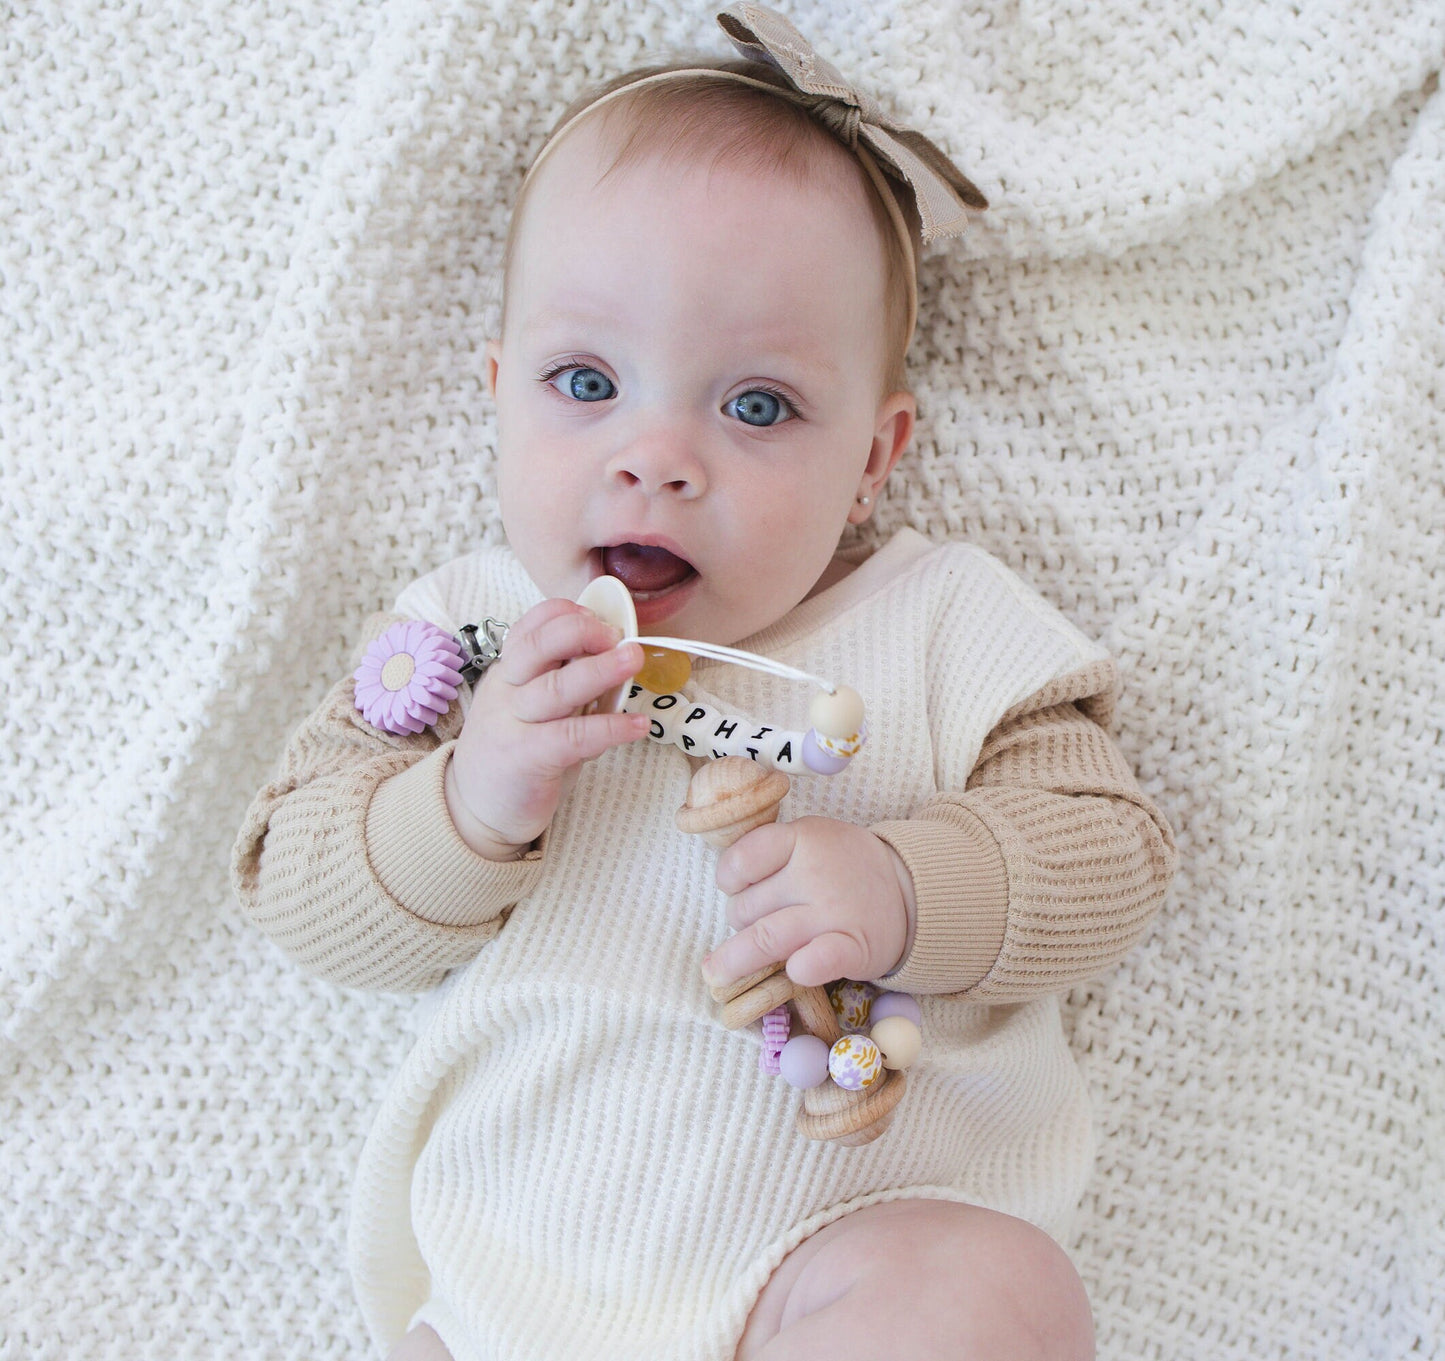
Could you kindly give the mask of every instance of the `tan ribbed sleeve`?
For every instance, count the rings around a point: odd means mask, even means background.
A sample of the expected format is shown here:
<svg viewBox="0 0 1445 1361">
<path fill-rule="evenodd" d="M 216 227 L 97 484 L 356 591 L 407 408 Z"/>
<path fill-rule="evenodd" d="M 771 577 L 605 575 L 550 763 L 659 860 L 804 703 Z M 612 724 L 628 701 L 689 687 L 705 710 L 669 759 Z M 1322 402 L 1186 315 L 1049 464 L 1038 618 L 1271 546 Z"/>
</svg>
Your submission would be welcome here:
<svg viewBox="0 0 1445 1361">
<path fill-rule="evenodd" d="M 1115 669 L 1100 662 L 1054 682 L 1009 711 L 987 737 L 964 791 L 935 794 L 910 820 L 880 824 L 871 829 L 896 849 L 912 875 L 917 906 L 915 932 L 903 963 L 882 981 L 888 988 L 921 993 L 967 993 L 971 1001 L 1008 1002 L 1066 989 L 1114 964 L 1139 939 L 1163 899 L 1177 862 L 1172 832 L 1158 810 L 1143 794 L 1105 726 L 1111 716 Z"/>
<path fill-rule="evenodd" d="M 355 708 L 350 677 L 336 685 L 289 739 L 275 777 L 252 800 L 232 854 L 232 880 L 237 897 L 250 918 L 303 967 L 336 983 L 383 990 L 418 991 L 433 987 L 451 969 L 470 960 L 500 930 L 507 909 L 533 888 L 541 870 L 541 848 L 513 862 L 494 862 L 477 855 L 458 837 L 446 808 L 443 777 L 463 718 L 456 702 L 432 730 L 413 736 L 394 736 L 368 725 Z M 364 636 L 370 641 L 399 615 L 377 615 L 368 620 Z"/>
</svg>

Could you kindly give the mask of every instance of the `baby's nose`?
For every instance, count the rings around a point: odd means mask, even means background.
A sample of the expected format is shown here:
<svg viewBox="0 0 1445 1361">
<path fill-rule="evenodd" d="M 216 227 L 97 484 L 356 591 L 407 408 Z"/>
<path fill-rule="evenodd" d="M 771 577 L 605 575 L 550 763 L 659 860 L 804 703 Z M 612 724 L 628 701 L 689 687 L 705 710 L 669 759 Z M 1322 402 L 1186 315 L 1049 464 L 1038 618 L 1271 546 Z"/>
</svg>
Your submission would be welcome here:
<svg viewBox="0 0 1445 1361">
<path fill-rule="evenodd" d="M 688 500 L 702 495 L 708 485 L 704 468 L 693 441 L 682 430 L 671 427 L 656 427 L 636 434 L 609 462 L 608 471 L 611 476 L 650 495 L 671 493 Z"/>
</svg>

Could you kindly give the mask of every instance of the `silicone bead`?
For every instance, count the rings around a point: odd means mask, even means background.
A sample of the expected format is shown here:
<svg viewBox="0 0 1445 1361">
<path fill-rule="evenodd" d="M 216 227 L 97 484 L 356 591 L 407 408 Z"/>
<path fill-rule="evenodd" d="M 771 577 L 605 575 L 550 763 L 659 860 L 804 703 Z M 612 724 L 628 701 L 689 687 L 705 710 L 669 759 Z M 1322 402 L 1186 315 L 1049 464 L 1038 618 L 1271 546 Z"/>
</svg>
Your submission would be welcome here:
<svg viewBox="0 0 1445 1361">
<path fill-rule="evenodd" d="M 868 1035 L 844 1035 L 833 1045 L 828 1058 L 828 1071 L 837 1085 L 849 1091 L 867 1090 L 882 1077 L 884 1070 L 881 1053 L 876 1043 Z"/>
<path fill-rule="evenodd" d="M 463 662 L 457 639 L 434 624 L 408 619 L 396 622 L 369 644 L 354 677 L 354 704 L 368 723 L 398 735 L 416 734 L 435 723 L 457 696 Z"/>
<path fill-rule="evenodd" d="M 884 1068 L 892 1070 L 906 1069 L 918 1058 L 922 1045 L 922 1036 L 919 1027 L 904 1015 L 892 1015 L 877 1021 L 870 1030 L 870 1037 L 880 1052 Z"/>
<path fill-rule="evenodd" d="M 780 1074 L 794 1088 L 810 1088 L 819 1086 L 827 1079 L 830 1069 L 829 1047 L 825 1041 L 812 1035 L 802 1034 L 789 1039 L 779 1055 Z"/>
<path fill-rule="evenodd" d="M 691 661 L 685 652 L 643 644 L 644 664 L 633 678 L 646 689 L 656 694 L 680 691 L 691 677 Z"/>
<path fill-rule="evenodd" d="M 852 980 L 840 980 L 828 986 L 827 991 L 832 1008 L 840 1026 L 844 1031 L 853 1033 L 866 1031 L 870 1021 L 870 1006 L 879 989 L 869 983 Z"/>
<path fill-rule="evenodd" d="M 864 712 L 863 700 L 857 691 L 845 685 L 838 685 L 834 694 L 821 693 L 812 700 L 809 713 L 810 724 L 820 735 L 837 740 L 847 739 L 857 734 L 862 723 Z"/>
<path fill-rule="evenodd" d="M 789 1009 L 785 1005 L 773 1009 L 762 1017 L 762 1029 L 765 1041 L 773 1047 L 780 1050 L 786 1043 L 790 1035 L 791 1022 Z"/>
<path fill-rule="evenodd" d="M 829 775 L 838 773 L 848 765 L 848 759 L 828 753 L 819 746 L 815 730 L 811 729 L 805 734 L 802 745 L 802 760 L 804 765 L 815 773 Z"/>
<path fill-rule="evenodd" d="M 768 1012 L 761 1018 L 763 1038 L 759 1061 L 761 1071 L 775 1076 L 781 1073 L 780 1060 L 781 1052 L 789 1038 L 791 1019 L 788 1007 L 784 1004 Z"/>
<path fill-rule="evenodd" d="M 907 993 L 884 991 L 873 1001 L 870 1011 L 870 1020 L 875 1023 L 880 1020 L 893 1016 L 903 1016 L 910 1020 L 917 1026 L 921 1027 L 922 1021 L 921 1007 L 915 998 Z"/>
</svg>

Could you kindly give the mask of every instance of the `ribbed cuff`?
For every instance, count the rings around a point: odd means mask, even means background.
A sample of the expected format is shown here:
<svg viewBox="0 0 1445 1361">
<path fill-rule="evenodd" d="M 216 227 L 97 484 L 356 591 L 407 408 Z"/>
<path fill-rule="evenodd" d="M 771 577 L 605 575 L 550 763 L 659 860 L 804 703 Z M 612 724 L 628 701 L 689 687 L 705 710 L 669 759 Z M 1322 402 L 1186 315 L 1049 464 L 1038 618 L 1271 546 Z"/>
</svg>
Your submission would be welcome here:
<svg viewBox="0 0 1445 1361">
<path fill-rule="evenodd" d="M 371 867 L 386 891 L 412 914 L 440 926 L 474 926 L 490 920 L 533 890 L 541 874 L 542 849 L 536 848 L 514 861 L 500 862 L 484 859 L 463 842 L 452 822 L 445 801 L 445 775 L 455 743 L 447 743 L 405 770 L 378 785 L 366 813 L 366 840 Z"/>
<path fill-rule="evenodd" d="M 997 842 L 983 822 L 965 809 L 953 808 L 948 822 L 919 819 L 882 823 L 869 828 L 899 854 L 912 876 L 916 907 L 913 946 L 899 967 L 877 982 L 892 990 L 924 994 L 955 993 L 975 986 L 992 969 L 1004 942 L 1008 900 L 1008 876 L 1005 860 Z"/>
</svg>

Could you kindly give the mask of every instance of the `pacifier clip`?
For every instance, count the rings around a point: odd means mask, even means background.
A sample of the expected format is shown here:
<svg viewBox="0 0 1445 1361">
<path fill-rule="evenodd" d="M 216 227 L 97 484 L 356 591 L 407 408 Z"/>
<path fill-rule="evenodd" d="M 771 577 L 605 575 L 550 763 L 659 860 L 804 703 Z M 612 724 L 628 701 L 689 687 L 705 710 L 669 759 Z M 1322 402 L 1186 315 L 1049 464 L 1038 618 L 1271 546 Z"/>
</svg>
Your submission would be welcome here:
<svg viewBox="0 0 1445 1361">
<path fill-rule="evenodd" d="M 678 746 L 690 756 L 717 758 L 737 754 L 786 773 L 836 774 L 844 769 L 866 740 L 863 702 L 857 691 L 780 662 L 730 647 L 694 640 L 638 634 L 635 608 L 628 588 L 616 577 L 600 576 L 588 584 L 576 601 L 623 634 L 620 642 L 638 642 L 647 656 L 637 675 L 598 698 L 585 712 L 642 712 L 650 718 L 649 739 Z M 464 625 L 455 637 L 434 624 L 412 620 L 396 622 L 370 644 L 354 676 L 356 706 L 368 723 L 397 735 L 415 735 L 436 722 L 456 697 L 462 681 L 473 685 L 500 656 L 508 625 L 489 617 L 479 624 Z M 689 654 L 724 661 L 816 686 L 820 692 L 810 705 L 808 731 L 793 731 L 728 714 L 690 698 L 681 690 L 692 674 Z"/>
</svg>

